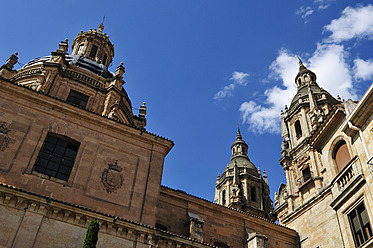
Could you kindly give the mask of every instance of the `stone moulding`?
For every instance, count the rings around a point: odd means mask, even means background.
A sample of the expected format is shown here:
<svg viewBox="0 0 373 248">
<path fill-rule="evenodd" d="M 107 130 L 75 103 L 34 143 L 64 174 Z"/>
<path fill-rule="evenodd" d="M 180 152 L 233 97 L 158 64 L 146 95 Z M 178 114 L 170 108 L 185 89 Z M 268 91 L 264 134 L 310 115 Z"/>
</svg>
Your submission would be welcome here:
<svg viewBox="0 0 373 248">
<path fill-rule="evenodd" d="M 38 68 L 31 69 L 27 70 L 24 70 L 18 73 L 11 78 L 11 81 L 15 81 L 22 78 L 42 74 L 42 71 L 40 67 Z"/>
<path fill-rule="evenodd" d="M 22 211 L 28 211 L 42 215 L 46 218 L 59 221 L 86 229 L 92 219 L 98 220 L 100 224 L 100 233 L 104 233 L 110 235 L 129 241 L 142 243 L 149 247 L 172 248 L 209 247 L 215 246 L 205 243 L 186 237 L 157 229 L 153 227 L 134 222 L 86 208 L 43 196 L 21 190 L 12 186 L 0 183 L 0 205 L 9 208 L 18 209 Z"/>
<path fill-rule="evenodd" d="M 66 76 L 77 80 L 78 81 L 91 85 L 97 87 L 101 89 L 106 89 L 109 85 L 109 83 L 105 82 L 104 83 L 94 79 L 81 73 L 77 72 L 73 70 L 68 69 L 64 72 Z"/>
</svg>

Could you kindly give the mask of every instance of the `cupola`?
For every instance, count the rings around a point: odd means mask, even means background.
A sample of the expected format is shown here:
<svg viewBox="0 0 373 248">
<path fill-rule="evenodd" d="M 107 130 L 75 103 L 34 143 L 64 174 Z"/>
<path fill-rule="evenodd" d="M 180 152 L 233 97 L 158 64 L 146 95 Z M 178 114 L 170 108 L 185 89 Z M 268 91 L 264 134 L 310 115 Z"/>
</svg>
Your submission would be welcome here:
<svg viewBox="0 0 373 248">
<path fill-rule="evenodd" d="M 233 208 L 252 213 L 256 215 L 271 219 L 275 218 L 271 214 L 273 208 L 271 199 L 269 197 L 269 188 L 267 178 L 265 172 L 262 174 L 250 160 L 248 156 L 248 144 L 243 140 L 239 127 L 238 129 L 236 138 L 231 147 L 232 155 L 229 163 L 225 168 L 223 173 L 217 177 L 215 193 L 215 202 L 224 206 Z"/>
<path fill-rule="evenodd" d="M 97 29 L 91 29 L 85 32 L 81 31 L 76 37 L 73 42 L 72 47 L 72 55 L 80 55 L 91 60 L 108 67 L 111 63 L 114 57 L 114 45 L 110 42 L 109 37 L 106 33 L 103 33 L 104 26 L 102 22 Z"/>
<path fill-rule="evenodd" d="M 236 139 L 232 145 L 231 147 L 232 153 L 232 158 L 238 156 L 247 156 L 248 146 L 245 141 L 242 140 L 242 136 L 241 135 L 240 130 L 239 128 L 236 137 Z"/>
<path fill-rule="evenodd" d="M 298 56 L 299 62 L 299 71 L 296 77 L 295 78 L 295 82 L 298 88 L 306 85 L 312 83 L 316 83 L 316 74 L 310 70 L 305 66 L 304 65 L 301 59 Z"/>
</svg>

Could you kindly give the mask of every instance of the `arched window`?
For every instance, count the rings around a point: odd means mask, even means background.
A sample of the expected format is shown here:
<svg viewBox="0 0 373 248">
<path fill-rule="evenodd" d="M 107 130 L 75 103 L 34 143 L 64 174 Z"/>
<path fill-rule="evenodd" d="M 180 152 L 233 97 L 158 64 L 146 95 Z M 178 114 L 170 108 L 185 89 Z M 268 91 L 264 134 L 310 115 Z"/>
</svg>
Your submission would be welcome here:
<svg viewBox="0 0 373 248">
<path fill-rule="evenodd" d="M 251 201 L 256 202 L 257 200 L 256 188 L 255 187 L 251 187 Z"/>
<path fill-rule="evenodd" d="M 51 133 L 48 133 L 37 158 L 34 166 L 32 170 L 49 176 L 67 181 L 70 175 L 77 153 L 79 146 L 79 142 L 64 136 Z"/>
<path fill-rule="evenodd" d="M 302 138 L 302 132 L 301 125 L 299 120 L 296 121 L 294 126 L 295 126 L 296 137 L 299 139 L 301 136 Z"/>
<path fill-rule="evenodd" d="M 340 171 L 348 164 L 351 159 L 347 146 L 346 142 L 342 140 L 343 141 L 338 142 L 336 146 L 335 147 L 333 154 L 333 158 L 335 161 L 337 165 L 338 170 Z"/>
</svg>

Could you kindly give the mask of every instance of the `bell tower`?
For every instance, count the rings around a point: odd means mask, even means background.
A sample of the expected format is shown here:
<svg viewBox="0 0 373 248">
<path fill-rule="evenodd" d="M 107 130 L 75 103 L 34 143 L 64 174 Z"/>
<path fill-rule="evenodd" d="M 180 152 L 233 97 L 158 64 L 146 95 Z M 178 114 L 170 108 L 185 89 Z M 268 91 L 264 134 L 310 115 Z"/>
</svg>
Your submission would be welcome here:
<svg viewBox="0 0 373 248">
<path fill-rule="evenodd" d="M 285 113 L 281 110 L 281 131 L 283 139 L 282 150 L 286 153 L 300 144 L 309 136 L 311 132 L 315 130 L 329 112 L 332 106 L 340 102 L 334 98 L 331 94 L 319 86 L 316 80 L 316 74 L 307 68 L 299 57 L 299 71 L 295 78 L 295 83 L 297 86 L 297 92 L 291 101 L 290 108 L 285 104 Z"/>
<path fill-rule="evenodd" d="M 243 139 L 239 129 L 238 128 L 236 138 L 231 147 L 231 159 L 221 176 L 218 173 L 215 192 L 215 202 L 222 205 L 244 211 L 273 220 L 276 218 L 272 214 L 273 208 L 273 204 L 269 196 L 270 193 L 268 183 L 266 172 L 261 173 L 250 160 L 248 156 L 248 146 Z"/>
<path fill-rule="evenodd" d="M 309 142 L 310 137 L 314 137 L 317 130 L 324 121 L 335 105 L 342 102 L 336 99 L 328 92 L 319 86 L 316 80 L 316 74 L 307 68 L 299 57 L 299 71 L 295 78 L 295 83 L 297 86 L 297 93 L 293 98 L 289 108 L 285 105 L 285 112 L 281 111 L 281 134 L 283 139 L 280 163 L 285 172 L 287 183 L 286 187 L 282 187 L 278 195 L 276 194 L 275 198 L 276 207 L 280 204 L 279 198 L 287 201 L 289 211 L 292 211 L 295 207 L 300 205 L 308 198 L 308 194 L 321 188 L 323 184 L 323 178 L 321 174 L 323 169 L 321 163 L 318 152 Z"/>
</svg>

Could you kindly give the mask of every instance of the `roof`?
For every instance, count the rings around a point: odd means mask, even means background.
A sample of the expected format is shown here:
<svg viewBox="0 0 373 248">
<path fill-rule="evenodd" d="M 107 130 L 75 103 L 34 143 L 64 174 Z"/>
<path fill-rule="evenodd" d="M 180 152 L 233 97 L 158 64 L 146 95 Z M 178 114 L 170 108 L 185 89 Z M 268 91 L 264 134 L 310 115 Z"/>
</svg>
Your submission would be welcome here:
<svg viewBox="0 0 373 248">
<path fill-rule="evenodd" d="M 238 167 L 245 167 L 249 169 L 254 170 L 257 172 L 257 168 L 255 166 L 250 160 L 247 156 L 242 155 L 240 156 L 236 156 L 231 158 L 231 160 L 228 164 L 225 169 L 226 170 L 230 168 L 233 168 L 236 162 Z"/>
<path fill-rule="evenodd" d="M 207 204 L 211 204 L 215 206 L 217 206 L 228 211 L 231 211 L 243 214 L 266 222 L 275 226 L 278 226 L 284 228 L 288 230 L 294 231 L 294 229 L 290 228 L 272 221 L 263 217 L 244 211 L 230 207 L 225 206 L 208 200 L 185 192 L 186 191 L 171 188 L 167 186 L 161 185 L 161 191 L 164 190 L 169 190 L 179 194 L 181 194 L 197 199 L 204 201 Z"/>
</svg>

